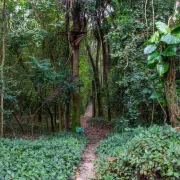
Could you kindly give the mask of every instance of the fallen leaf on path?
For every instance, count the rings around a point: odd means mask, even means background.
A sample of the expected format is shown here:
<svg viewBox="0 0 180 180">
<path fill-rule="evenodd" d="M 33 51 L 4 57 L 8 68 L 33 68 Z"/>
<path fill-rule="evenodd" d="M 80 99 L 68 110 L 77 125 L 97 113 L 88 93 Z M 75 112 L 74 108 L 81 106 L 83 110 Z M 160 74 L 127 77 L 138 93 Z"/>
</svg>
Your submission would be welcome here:
<svg viewBox="0 0 180 180">
<path fill-rule="evenodd" d="M 110 157 L 109 157 L 106 159 L 110 162 L 115 162 L 116 160 L 116 158 Z"/>
</svg>

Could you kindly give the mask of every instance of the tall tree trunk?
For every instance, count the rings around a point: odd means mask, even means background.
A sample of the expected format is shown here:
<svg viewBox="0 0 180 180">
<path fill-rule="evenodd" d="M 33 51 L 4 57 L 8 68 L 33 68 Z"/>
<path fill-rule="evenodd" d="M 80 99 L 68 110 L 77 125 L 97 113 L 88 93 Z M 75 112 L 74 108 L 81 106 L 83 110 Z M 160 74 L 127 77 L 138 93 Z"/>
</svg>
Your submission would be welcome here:
<svg viewBox="0 0 180 180">
<path fill-rule="evenodd" d="M 106 1 L 102 0 L 103 1 L 96 1 L 97 5 L 98 7 L 99 5 L 98 12 L 99 12 L 97 16 L 98 17 L 97 24 L 101 41 L 102 52 L 103 62 L 103 84 L 105 88 L 106 96 L 106 100 L 108 111 L 108 120 L 111 121 L 111 114 L 110 97 L 109 93 L 108 78 L 108 74 L 110 70 L 110 60 L 109 47 L 108 42 L 107 42 L 105 37 L 108 33 L 108 32 L 107 28 L 104 28 L 104 24 L 105 25 L 107 21 L 105 13 L 106 7 L 107 9 L 107 5 Z"/>
<path fill-rule="evenodd" d="M 38 113 L 38 122 L 41 123 L 42 121 L 42 107 L 41 109 L 42 105 L 42 104 L 41 100 L 38 104 L 38 109 L 40 109 Z"/>
<path fill-rule="evenodd" d="M 55 101 L 54 103 L 54 123 L 56 126 L 57 114 L 57 105 Z"/>
<path fill-rule="evenodd" d="M 67 56 L 68 64 L 68 68 L 71 69 L 71 65 L 72 57 L 70 60 L 69 62 L 70 55 L 70 52 L 69 45 L 70 47 L 69 38 L 70 40 L 69 35 L 69 26 L 70 22 L 69 11 L 69 3 L 70 2 L 66 1 L 66 24 L 67 40 L 66 38 L 67 42 Z M 69 131 L 70 129 L 70 113 L 71 97 L 71 93 L 69 89 L 66 94 L 67 98 L 66 97 L 65 107 L 66 105 L 65 112 L 65 127 L 66 131 Z"/>
<path fill-rule="evenodd" d="M 81 41 L 86 34 L 87 33 L 81 32 L 85 30 L 85 25 L 84 21 L 86 20 L 85 17 L 84 10 L 85 12 L 84 2 L 82 1 L 75 1 L 72 8 L 73 27 L 73 32 L 71 32 L 71 38 L 70 36 L 71 45 L 73 53 L 73 82 L 75 86 L 75 88 L 73 92 L 73 107 L 72 126 L 72 131 L 75 132 L 77 126 L 80 126 L 80 118 L 79 99 L 79 45 Z"/>
<path fill-rule="evenodd" d="M 168 73 L 166 79 L 165 88 L 166 98 L 168 106 L 169 116 L 170 116 L 170 120 L 173 126 L 176 127 L 178 125 L 178 121 L 180 118 L 180 109 L 178 103 L 178 98 L 176 88 L 176 72 L 175 63 L 175 59 L 171 57 L 168 61 L 169 61 L 170 65 Z"/>
<path fill-rule="evenodd" d="M 107 41 L 106 43 L 105 35 L 103 31 L 103 30 L 102 28 L 101 33 L 102 46 L 103 62 L 103 78 L 104 86 L 106 90 L 107 107 L 108 109 L 108 120 L 111 121 L 111 112 L 110 97 L 109 93 L 108 80 L 108 74 L 110 69 L 109 54 L 109 49 Z"/>
<path fill-rule="evenodd" d="M 63 104 L 59 103 L 58 108 L 58 113 L 59 123 L 59 127 L 58 132 L 61 132 L 63 129 L 63 124 L 62 111 L 62 105 Z"/>
<path fill-rule="evenodd" d="M 93 79 L 92 84 L 92 105 L 93 109 L 92 107 L 93 110 L 92 117 L 96 117 L 96 93 L 95 82 Z"/>
<path fill-rule="evenodd" d="M 169 113 L 170 119 L 171 122 L 174 127 L 178 126 L 178 122 L 180 119 L 180 108 L 178 102 L 178 98 L 176 88 L 176 72 L 175 57 L 169 57 L 167 60 L 169 63 L 170 64 L 168 73 L 166 79 L 165 88 L 166 98 L 168 106 Z M 178 9 L 180 6 L 180 0 L 176 0 L 175 3 L 175 10 L 174 8 L 175 13 L 170 17 L 169 21 L 169 25 L 172 29 L 175 25 L 176 26 L 177 15 L 179 14 L 179 10 Z"/>
<path fill-rule="evenodd" d="M 102 99 L 101 92 L 101 87 L 99 78 L 98 65 L 98 61 L 99 57 L 98 55 L 100 50 L 98 46 L 97 49 L 96 64 L 95 66 L 94 60 L 92 56 L 92 55 L 89 45 L 87 45 L 86 48 L 88 52 L 88 54 L 92 67 L 94 75 L 94 79 L 95 83 L 97 98 L 97 104 L 98 114 L 99 118 L 101 116 L 103 116 Z M 100 45 L 99 42 L 98 45 Z"/>
<path fill-rule="evenodd" d="M 1 109 L 0 124 L 0 137 L 3 137 L 4 133 L 3 132 L 4 127 L 3 129 L 4 117 L 4 88 L 5 84 L 4 79 L 4 72 L 5 56 L 5 18 L 6 4 L 6 0 L 3 1 L 3 6 L 2 21 L 2 55 L 1 70 Z"/>
<path fill-rule="evenodd" d="M 66 131 L 69 131 L 70 129 L 70 105 L 71 97 L 71 93 L 69 90 L 67 93 L 66 105 L 65 112 L 65 127 Z"/>
<path fill-rule="evenodd" d="M 98 114 L 99 118 L 101 116 L 102 118 L 103 114 L 102 99 L 101 88 L 101 86 L 99 78 L 99 63 L 100 53 L 101 47 L 101 43 L 99 35 L 99 32 L 96 39 L 97 39 L 97 46 L 96 61 L 95 81 L 97 94 L 97 98 Z"/>
<path fill-rule="evenodd" d="M 72 125 L 72 131 L 75 132 L 77 126 L 80 126 L 80 117 L 79 100 L 79 85 L 78 87 L 79 79 L 79 45 L 73 48 L 73 81 L 76 89 L 73 92 L 73 108 Z"/>
<path fill-rule="evenodd" d="M 23 126 L 21 122 L 14 112 L 12 113 L 15 119 L 19 125 L 22 131 L 23 135 L 25 135 L 25 132 Z"/>
<path fill-rule="evenodd" d="M 49 106 L 46 102 L 45 105 L 50 116 L 51 128 L 52 132 L 55 132 L 54 122 L 53 119 L 53 115 Z M 43 103 L 44 101 L 45 103 L 45 101 L 43 97 L 43 96 L 38 93 L 38 95 Z M 37 88 L 35 86 L 36 91 L 38 92 Z"/>
</svg>

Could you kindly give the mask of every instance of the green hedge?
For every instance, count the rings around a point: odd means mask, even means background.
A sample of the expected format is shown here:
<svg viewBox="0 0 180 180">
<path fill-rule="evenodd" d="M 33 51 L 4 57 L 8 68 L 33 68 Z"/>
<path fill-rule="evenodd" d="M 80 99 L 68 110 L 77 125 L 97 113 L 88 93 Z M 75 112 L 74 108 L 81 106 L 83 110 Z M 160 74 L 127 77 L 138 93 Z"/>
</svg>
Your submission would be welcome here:
<svg viewBox="0 0 180 180">
<path fill-rule="evenodd" d="M 169 126 L 160 127 L 158 126 L 153 126 L 147 129 L 145 128 L 131 129 L 130 131 L 125 133 L 119 134 L 110 135 L 107 139 L 103 140 L 97 150 L 99 157 L 96 164 L 98 179 L 109 180 L 114 180 L 118 179 L 123 180 L 136 180 L 140 179 L 145 180 L 180 180 L 180 134 L 174 129 Z"/>
<path fill-rule="evenodd" d="M 12 141 L 8 139 L 0 139 L 0 180 L 9 180 L 11 179 L 16 180 L 31 180 L 29 179 L 36 180 L 64 180 L 73 178 L 75 170 L 77 166 L 81 159 L 81 157 L 87 143 L 87 138 L 79 135 L 67 133 L 62 133 L 62 134 L 38 140 L 33 142 L 25 140 L 14 140 Z"/>
</svg>

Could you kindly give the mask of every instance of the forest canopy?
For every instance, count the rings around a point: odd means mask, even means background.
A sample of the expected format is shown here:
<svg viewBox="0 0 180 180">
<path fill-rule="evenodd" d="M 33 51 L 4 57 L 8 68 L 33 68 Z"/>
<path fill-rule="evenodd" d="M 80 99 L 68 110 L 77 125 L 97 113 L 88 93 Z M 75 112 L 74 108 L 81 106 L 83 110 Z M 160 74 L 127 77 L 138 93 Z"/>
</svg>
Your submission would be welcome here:
<svg viewBox="0 0 180 180">
<path fill-rule="evenodd" d="M 51 131 L 57 131 L 57 125 L 59 130 L 63 129 L 75 131 L 75 128 L 80 125 L 80 117 L 83 113 L 89 101 L 93 102 L 93 117 L 103 117 L 109 121 L 119 119 L 119 123 L 131 126 L 170 123 L 176 126 L 179 120 L 178 80 L 179 68 L 178 70 L 179 26 L 178 2 L 169 0 L 163 1 L 158 0 L 154 1 L 143 0 L 133 1 L 126 0 L 120 1 L 49 1 L 39 0 L 37 1 L 29 0 L 13 1 L 7 0 L 1 3 L 2 19 L 1 27 L 2 31 L 1 42 L 2 73 L 1 77 L 2 95 L 3 99 L 1 111 L 2 116 L 1 127 L 4 123 L 5 129 L 14 126 L 19 127 L 23 133 L 28 126 L 34 124 L 44 125 L 51 128 Z"/>
</svg>

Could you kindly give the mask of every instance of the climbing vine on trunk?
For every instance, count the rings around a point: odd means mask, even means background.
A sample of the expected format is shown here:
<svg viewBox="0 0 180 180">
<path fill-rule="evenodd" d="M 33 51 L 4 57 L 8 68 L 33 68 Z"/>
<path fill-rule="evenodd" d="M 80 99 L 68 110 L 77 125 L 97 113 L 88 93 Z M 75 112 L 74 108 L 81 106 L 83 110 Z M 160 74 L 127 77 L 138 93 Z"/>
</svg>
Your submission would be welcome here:
<svg viewBox="0 0 180 180">
<path fill-rule="evenodd" d="M 171 122 L 173 126 L 177 126 L 180 118 L 180 111 L 178 103 L 178 98 L 176 90 L 176 70 L 175 66 L 177 50 L 180 43 L 180 26 L 176 27 L 177 28 L 172 29 L 167 25 L 161 22 L 157 22 L 156 25 L 158 31 L 154 33 L 151 37 L 147 42 L 148 46 L 144 49 L 144 53 L 149 55 L 148 56 L 148 67 L 151 68 L 156 68 L 157 72 L 159 75 L 164 81 L 165 95 L 166 99 Z M 155 94 L 150 97 L 157 98 L 161 98 L 159 95 Z"/>
</svg>

